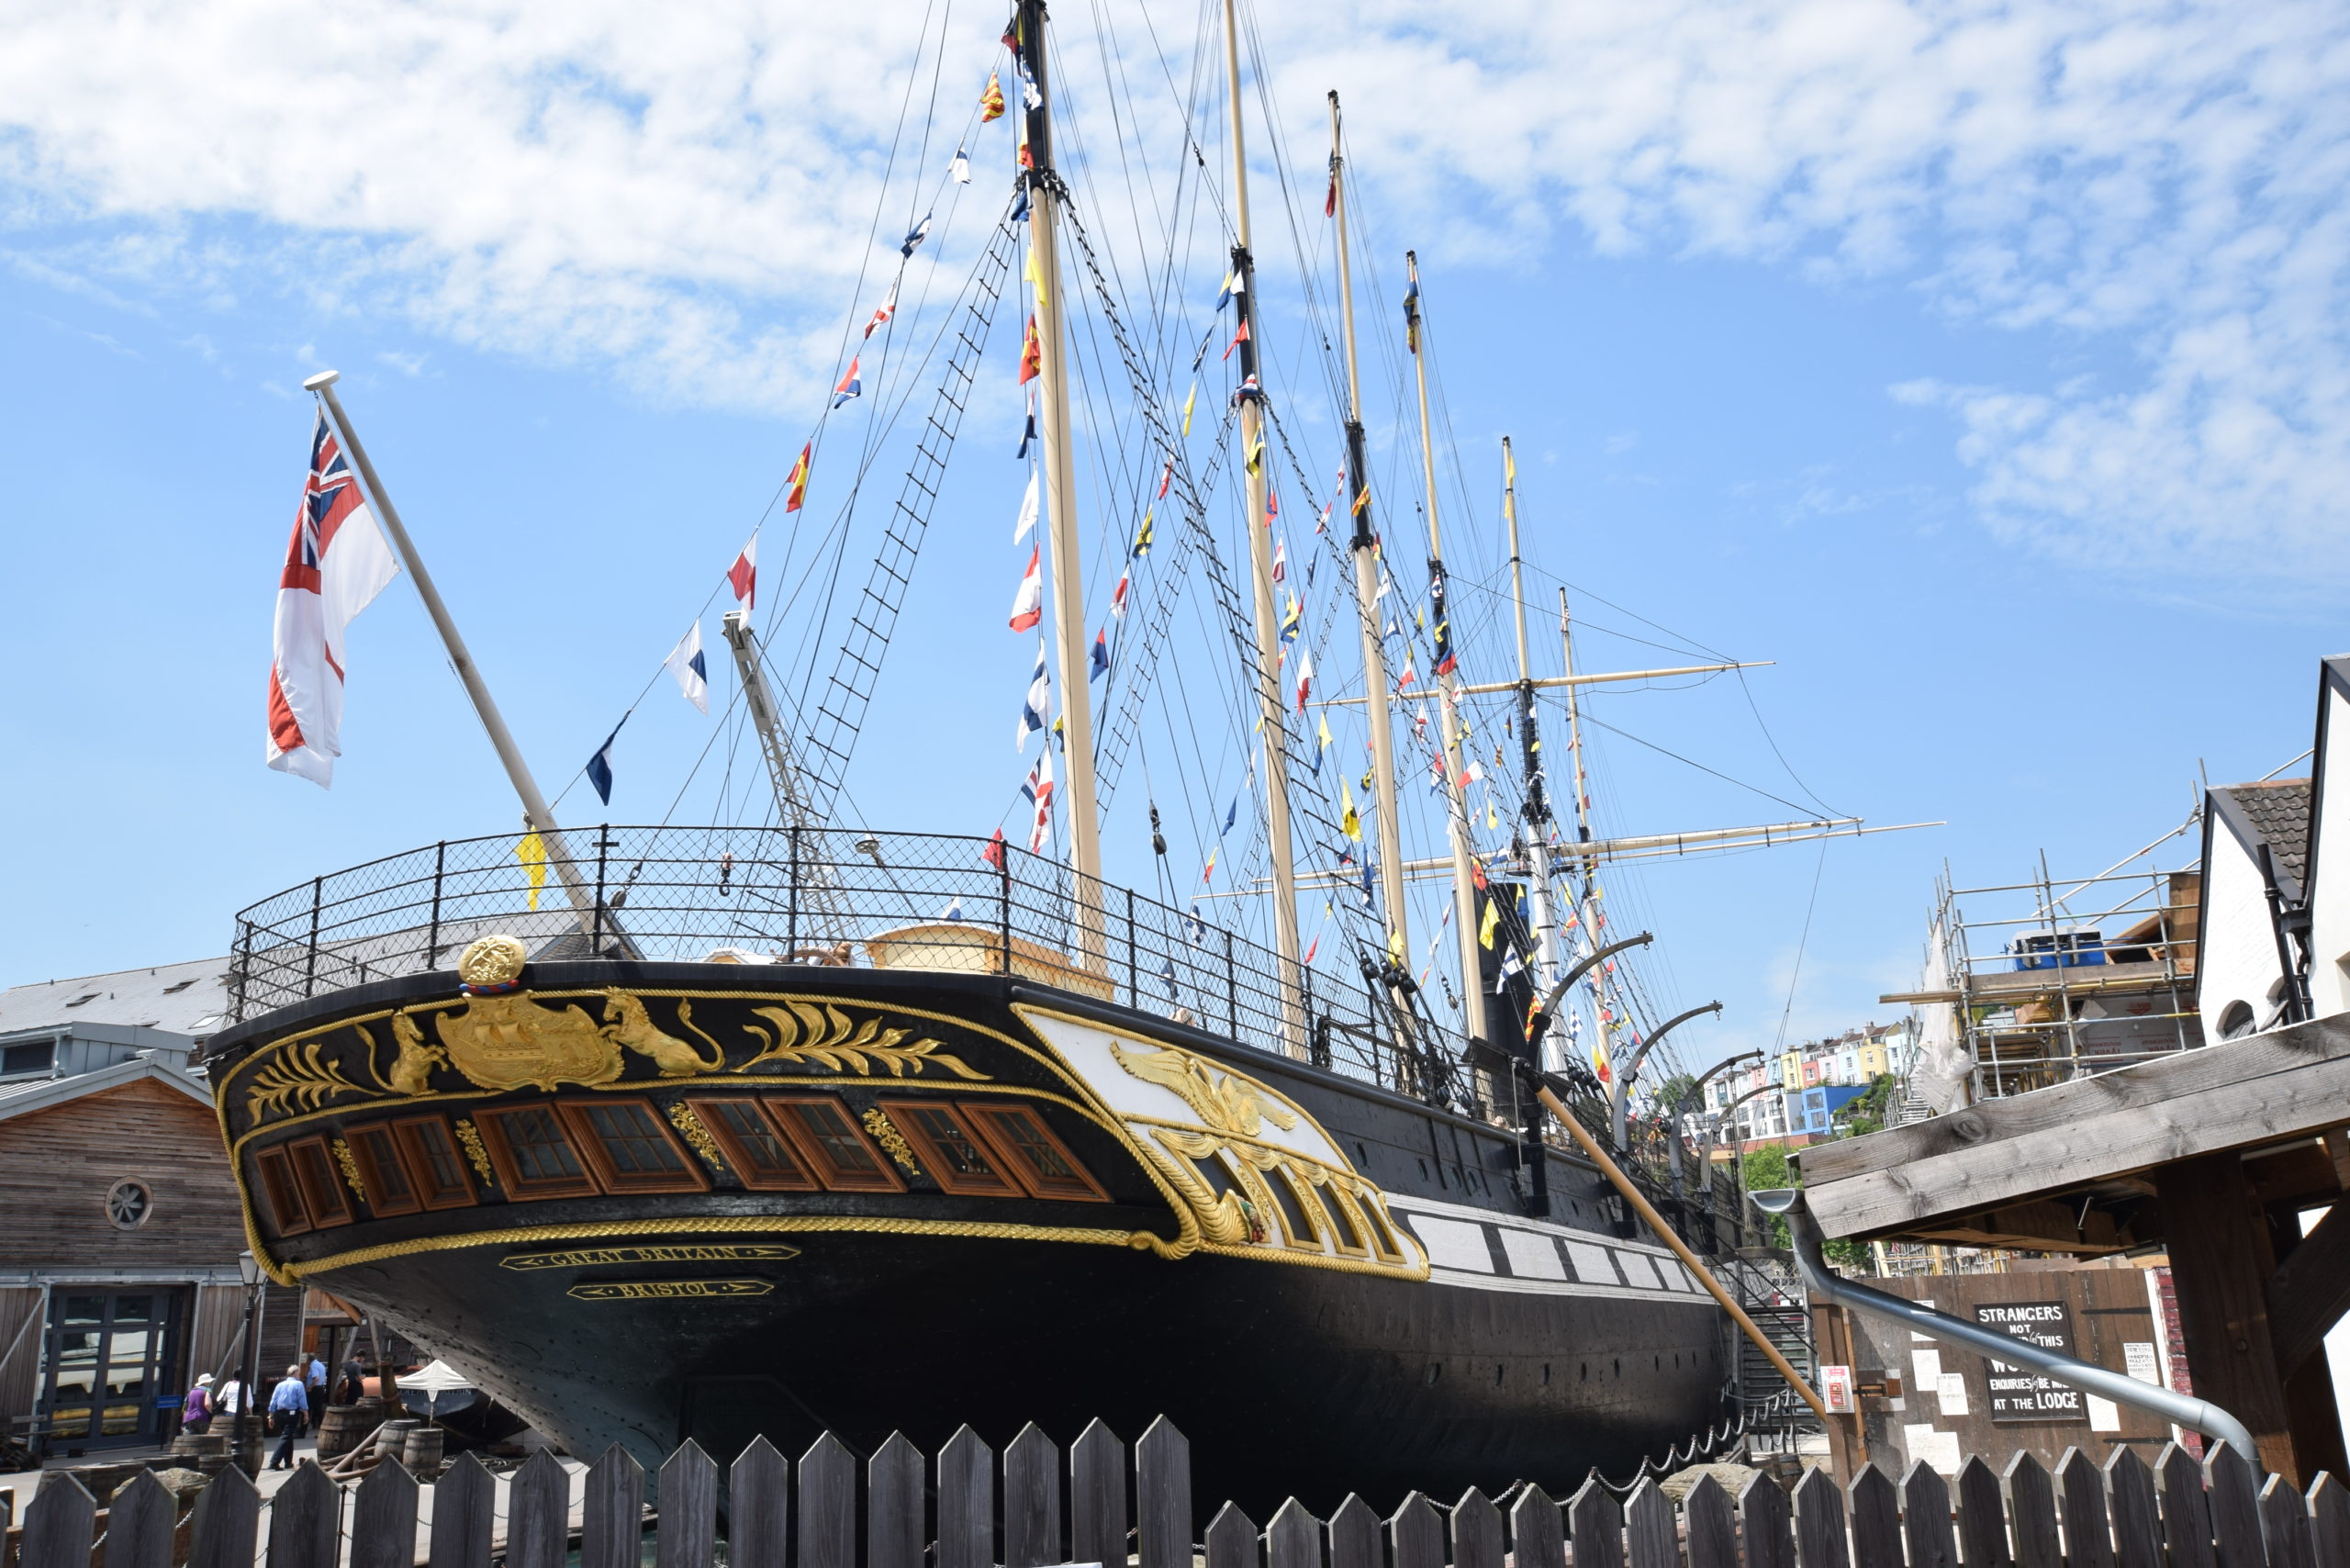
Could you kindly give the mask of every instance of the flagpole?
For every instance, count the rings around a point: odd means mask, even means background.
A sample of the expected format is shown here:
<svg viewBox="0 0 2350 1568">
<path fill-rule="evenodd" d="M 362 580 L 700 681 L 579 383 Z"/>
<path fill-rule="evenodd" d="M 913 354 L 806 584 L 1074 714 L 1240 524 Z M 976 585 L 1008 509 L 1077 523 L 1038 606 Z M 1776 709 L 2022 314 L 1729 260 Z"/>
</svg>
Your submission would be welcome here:
<svg viewBox="0 0 2350 1568">
<path fill-rule="evenodd" d="M 1572 797 L 1579 843 L 1590 843 L 1593 838 L 1583 756 L 1577 689 L 1571 682 L 1566 686 Z M 1595 952 L 1602 944 L 1602 934 L 1595 919 L 1597 859 L 1587 856 L 1581 858 L 1581 884 L 1574 902 L 1583 929 L 1585 945 Z M 1559 593 L 1563 673 L 1572 678 L 1573 673 L 1571 624 L 1566 589 L 1561 587 Z M 1596 1021 L 1598 1040 L 1608 1065 L 1608 1081 L 1613 1081 L 1612 1047 L 1608 1042 L 1609 1024 L 1604 1019 Z M 1593 976 L 1604 1006 L 1606 994 L 1606 970 Z"/>
<path fill-rule="evenodd" d="M 1069 376 L 1058 245 L 1058 208 L 1066 192 L 1053 167 L 1044 0 L 1021 0 L 1018 15 L 1023 60 L 1040 100 L 1033 109 L 1024 105 L 1031 155 L 1029 241 L 1036 280 L 1035 314 L 1039 350 L 1041 462 L 1046 543 L 1050 556 L 1056 656 L 1060 682 L 1070 859 L 1075 879 L 1076 924 L 1081 958 L 1097 971 L 1107 962 L 1090 690 L 1090 662 L 1076 507 L 1077 490 L 1070 429 Z"/>
<path fill-rule="evenodd" d="M 1510 437 L 1502 437 L 1505 477 L 1504 504 L 1510 550 L 1510 567 L 1519 682 L 1520 762 L 1524 793 L 1523 817 L 1527 827 L 1529 898 L 1535 932 L 1538 994 L 1545 994 L 1557 979 L 1558 958 L 1546 836 L 1551 817 L 1542 781 L 1534 683 L 1531 677 L 1515 488 L 1515 465 Z"/>
<path fill-rule="evenodd" d="M 1269 479 L 1264 447 L 1265 415 L 1258 351 L 1252 333 L 1237 339 L 1242 375 L 1238 424 L 1246 474 L 1247 514 L 1265 767 L 1279 989 L 1284 1011 L 1283 1045 L 1291 1056 L 1307 1055 L 1287 767 L 1286 703 L 1280 673 L 1279 616 L 1274 590 L 1268 509 Z M 1235 195 L 1234 297 L 1239 328 L 1252 323 L 1255 294 L 1235 2 L 1223 0 Z"/>
<path fill-rule="evenodd" d="M 321 398 L 394 545 L 443 643 L 445 650 L 522 804 L 526 822 L 541 839 L 574 907 L 591 928 L 596 922 L 593 894 L 578 875 L 562 841 L 559 828 L 437 588 L 333 389 L 340 373 L 330 369 L 308 377 L 302 385 Z"/>
<path fill-rule="evenodd" d="M 1480 951 L 1458 712 L 1460 681 L 1457 669 L 1433 675 L 1438 685 L 1454 882 L 1454 915 L 1461 969 L 1463 1032 L 1472 1041 L 1483 1042 L 1485 1036 Z M 1427 358 L 1418 310 L 1418 277 L 1416 252 L 1406 251 L 1407 276 L 1412 289 L 1407 300 L 1407 334 L 1416 369 L 1429 537 L 1429 563 L 1432 581 L 1442 572 L 1438 504 L 1427 390 Z M 1449 616 L 1449 599 L 1437 610 L 1440 617 Z M 1449 629 L 1439 620 L 1439 631 L 1449 642 Z"/>
<path fill-rule="evenodd" d="M 1386 958 L 1390 969 L 1400 971 L 1408 963 L 1409 945 L 1404 875 L 1393 742 L 1389 681 L 1377 593 L 1378 556 L 1370 495 L 1361 406 L 1347 220 L 1347 202 L 1338 93 L 1328 93 L 1332 132 L 1331 175 L 1348 387 L 1347 420 L 1348 495 L 1353 523 L 1350 546 L 1360 624 L 1366 686 L 1373 700 L 1367 701 L 1380 872 L 1388 943 Z M 1410 1018 L 1409 1005 L 1399 996 L 1399 1017 Z"/>
</svg>

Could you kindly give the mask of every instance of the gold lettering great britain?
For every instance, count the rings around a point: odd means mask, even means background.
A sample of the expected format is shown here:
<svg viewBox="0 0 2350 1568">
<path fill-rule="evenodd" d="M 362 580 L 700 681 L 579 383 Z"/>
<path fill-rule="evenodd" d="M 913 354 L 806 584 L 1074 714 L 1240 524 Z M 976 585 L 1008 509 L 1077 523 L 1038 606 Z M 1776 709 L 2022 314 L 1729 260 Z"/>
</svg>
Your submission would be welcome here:
<svg viewBox="0 0 2350 1568">
<path fill-rule="evenodd" d="M 627 1246 L 509 1254 L 500 1260 L 501 1269 L 527 1271 L 621 1264 L 767 1260 L 785 1260 L 800 1256 L 800 1249 L 785 1244 L 669 1244 Z"/>
</svg>

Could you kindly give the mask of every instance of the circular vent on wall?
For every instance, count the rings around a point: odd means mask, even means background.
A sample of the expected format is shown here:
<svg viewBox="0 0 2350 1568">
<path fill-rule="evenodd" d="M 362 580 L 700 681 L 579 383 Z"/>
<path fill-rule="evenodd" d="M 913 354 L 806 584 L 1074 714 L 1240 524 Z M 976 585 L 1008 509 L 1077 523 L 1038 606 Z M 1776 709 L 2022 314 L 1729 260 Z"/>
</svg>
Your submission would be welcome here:
<svg viewBox="0 0 2350 1568">
<path fill-rule="evenodd" d="M 152 1202 L 151 1193 L 146 1185 L 137 1181 L 126 1179 L 116 1183 L 106 1195 L 106 1208 L 109 1221 L 118 1227 L 127 1230 L 138 1228 L 145 1223 L 151 1213 Z"/>
</svg>

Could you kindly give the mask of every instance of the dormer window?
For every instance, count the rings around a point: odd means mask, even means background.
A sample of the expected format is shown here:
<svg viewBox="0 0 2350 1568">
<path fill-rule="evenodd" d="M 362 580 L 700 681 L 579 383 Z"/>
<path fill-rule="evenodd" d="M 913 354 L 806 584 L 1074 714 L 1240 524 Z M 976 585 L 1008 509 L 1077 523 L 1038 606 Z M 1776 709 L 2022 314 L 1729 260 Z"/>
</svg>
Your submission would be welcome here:
<svg viewBox="0 0 2350 1568">
<path fill-rule="evenodd" d="M 97 998 L 100 993 L 93 992 L 82 995 L 65 1003 L 66 1008 L 78 1008 Z"/>
<path fill-rule="evenodd" d="M 162 994 L 173 994 L 184 991 L 196 983 L 196 979 L 192 977 L 173 983 L 164 988 Z"/>
</svg>

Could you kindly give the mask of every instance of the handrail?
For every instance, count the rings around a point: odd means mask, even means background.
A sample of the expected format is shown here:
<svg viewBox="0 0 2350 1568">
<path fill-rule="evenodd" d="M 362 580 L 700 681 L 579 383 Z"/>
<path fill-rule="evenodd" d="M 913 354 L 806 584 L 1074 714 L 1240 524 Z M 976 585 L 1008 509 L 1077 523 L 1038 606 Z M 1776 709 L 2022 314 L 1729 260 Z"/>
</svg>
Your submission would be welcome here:
<svg viewBox="0 0 2350 1568">
<path fill-rule="evenodd" d="M 1823 1234 L 1798 1188 L 1759 1190 L 1749 1194 L 1758 1210 L 1787 1220 L 1795 1255 L 1809 1293 L 1836 1304 L 1897 1319 L 1917 1332 L 1964 1347 L 2000 1361 L 2031 1367 L 2062 1383 L 2110 1400 L 2149 1411 L 2165 1420 L 2221 1439 L 2249 1460 L 2259 1450 L 2241 1421 L 2214 1404 L 2154 1385 L 1844 1279 L 1828 1267 L 1822 1253 Z"/>
</svg>

